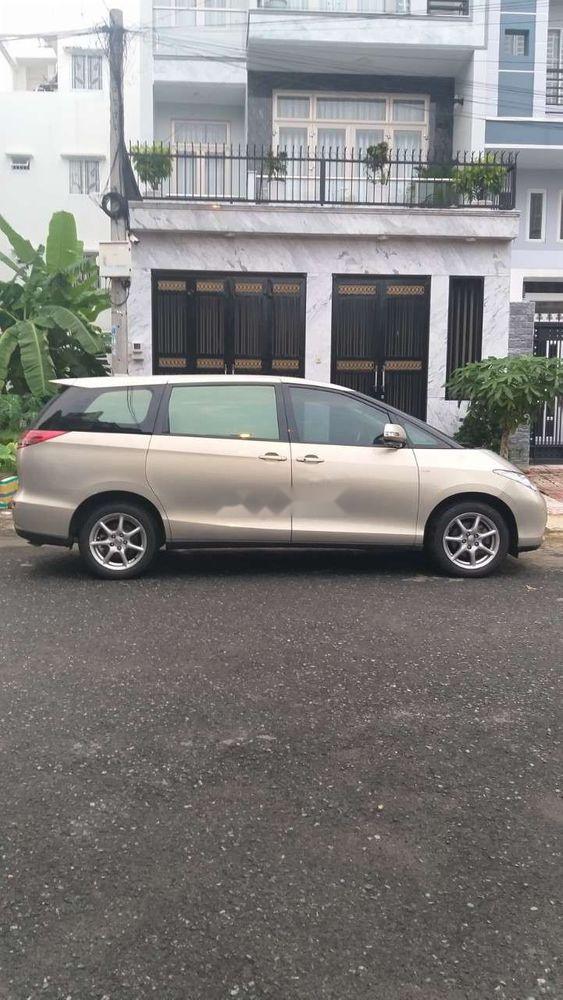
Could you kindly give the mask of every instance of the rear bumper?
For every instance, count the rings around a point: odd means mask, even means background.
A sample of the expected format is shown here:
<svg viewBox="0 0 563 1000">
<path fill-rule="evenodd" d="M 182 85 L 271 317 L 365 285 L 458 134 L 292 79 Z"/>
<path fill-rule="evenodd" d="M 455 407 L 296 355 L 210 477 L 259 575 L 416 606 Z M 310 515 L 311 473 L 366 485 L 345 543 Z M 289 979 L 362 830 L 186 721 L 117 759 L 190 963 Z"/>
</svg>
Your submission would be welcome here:
<svg viewBox="0 0 563 1000">
<path fill-rule="evenodd" d="M 53 545 L 71 548 L 73 543 L 69 538 L 65 538 L 33 532 L 27 531 L 14 524 L 16 534 L 30 543 L 37 546 L 46 545 Z"/>
</svg>

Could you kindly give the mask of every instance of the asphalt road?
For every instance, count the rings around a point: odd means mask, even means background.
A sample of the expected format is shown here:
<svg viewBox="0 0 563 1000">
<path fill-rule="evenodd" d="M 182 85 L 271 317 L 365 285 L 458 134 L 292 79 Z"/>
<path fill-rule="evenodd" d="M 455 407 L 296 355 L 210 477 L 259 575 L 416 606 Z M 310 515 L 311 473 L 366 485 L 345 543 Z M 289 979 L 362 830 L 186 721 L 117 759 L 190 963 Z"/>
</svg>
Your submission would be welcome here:
<svg viewBox="0 0 563 1000">
<path fill-rule="evenodd" d="M 561 1000 L 561 835 L 563 816 L 556 758 L 561 701 L 557 675 L 563 660 L 563 547 L 524 557 L 490 581 L 453 581 L 435 576 L 421 557 L 336 553 L 245 553 L 163 554 L 149 578 L 110 584 L 85 577 L 77 556 L 57 549 L 33 549 L 6 536 L 0 542 L 1 681 L 1 1000 L 450 1000 Z"/>
</svg>

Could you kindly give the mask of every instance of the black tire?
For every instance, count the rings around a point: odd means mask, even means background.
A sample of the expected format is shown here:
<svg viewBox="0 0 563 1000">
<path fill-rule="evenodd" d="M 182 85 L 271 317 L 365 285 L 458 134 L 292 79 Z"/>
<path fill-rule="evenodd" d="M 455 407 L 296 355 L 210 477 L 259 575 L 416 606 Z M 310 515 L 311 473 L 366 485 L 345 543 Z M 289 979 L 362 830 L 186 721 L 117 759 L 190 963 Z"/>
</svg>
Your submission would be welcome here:
<svg viewBox="0 0 563 1000">
<path fill-rule="evenodd" d="M 442 510 L 432 521 L 428 529 L 426 541 L 426 551 L 437 567 L 450 576 L 472 578 L 488 576 L 496 571 L 505 559 L 508 552 L 510 539 L 508 526 L 502 514 L 494 507 L 485 502 L 469 500 L 454 502 Z M 459 517 L 461 526 L 471 524 L 471 516 L 482 515 L 486 522 L 479 522 L 479 527 L 488 527 L 487 522 L 495 526 L 498 537 L 489 535 L 489 539 L 476 536 L 469 531 L 467 543 L 462 535 L 462 528 L 457 524 L 451 529 L 452 522 Z M 489 545 L 495 549 L 488 558 L 482 544 Z M 453 538 L 459 531 L 460 542 L 446 542 L 444 537 Z M 472 549 L 475 549 L 475 566 L 470 563 Z M 456 557 L 463 562 L 466 557 L 468 562 L 466 566 L 454 561 Z M 482 557 L 483 565 L 477 564 Z M 446 548 L 453 554 L 448 556 Z M 456 556 L 460 550 L 461 556 Z M 466 549 L 462 551 L 464 544 Z"/>
<path fill-rule="evenodd" d="M 80 528 L 78 534 L 78 545 L 82 558 L 90 572 L 103 579 L 122 580 L 140 576 L 150 567 L 160 546 L 158 527 L 152 514 L 141 505 L 131 501 L 116 500 L 101 503 L 90 511 Z M 133 537 L 128 541 L 122 537 L 116 540 L 116 545 L 121 545 L 120 550 L 112 553 L 109 565 L 105 565 L 94 556 L 93 549 L 101 553 L 102 557 L 115 547 L 113 536 L 107 535 L 111 540 L 106 547 L 103 539 L 92 544 L 92 533 L 100 520 L 107 522 L 109 528 L 118 528 L 120 514 L 124 517 L 123 524 L 126 533 L 130 530 Z M 123 568 L 118 565 L 122 549 L 126 550 L 125 559 L 131 559 L 131 565 L 122 564 Z M 143 548 L 143 553 L 135 552 L 133 547 L 136 538 Z M 107 536 L 100 534 L 101 539 Z M 131 530 L 136 525 L 135 531 Z"/>
</svg>

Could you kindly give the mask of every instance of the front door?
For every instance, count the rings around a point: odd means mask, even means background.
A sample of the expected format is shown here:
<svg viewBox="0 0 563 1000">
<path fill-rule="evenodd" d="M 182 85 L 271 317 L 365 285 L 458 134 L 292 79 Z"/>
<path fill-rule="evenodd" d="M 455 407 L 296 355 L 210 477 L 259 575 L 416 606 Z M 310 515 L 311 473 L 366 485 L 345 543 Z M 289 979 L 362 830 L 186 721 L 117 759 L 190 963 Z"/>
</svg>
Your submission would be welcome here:
<svg viewBox="0 0 563 1000">
<path fill-rule="evenodd" d="M 421 419 L 426 418 L 428 336 L 429 330 L 429 278 L 395 278 L 335 276 L 333 284 L 332 369 L 331 381 L 371 395 Z"/>
<path fill-rule="evenodd" d="M 276 374 L 303 377 L 305 346 L 305 277 L 297 275 L 232 274 L 168 272 L 153 274 L 153 370 L 155 374 L 176 373 Z"/>
<path fill-rule="evenodd" d="M 339 390 L 286 384 L 284 388 L 292 449 L 293 498 L 292 539 L 293 543 L 344 544 L 374 544 L 412 545 L 415 539 L 419 492 L 418 468 L 413 450 L 409 447 L 396 450 L 384 446 L 380 439 L 389 417 L 383 407 L 369 403 Z"/>
<path fill-rule="evenodd" d="M 279 389 L 275 385 L 215 381 L 198 384 L 171 384 L 163 431 L 152 436 L 147 457 L 146 477 L 165 511 L 170 525 L 172 541 L 178 543 L 289 543 L 291 527 L 291 461 Z"/>
</svg>

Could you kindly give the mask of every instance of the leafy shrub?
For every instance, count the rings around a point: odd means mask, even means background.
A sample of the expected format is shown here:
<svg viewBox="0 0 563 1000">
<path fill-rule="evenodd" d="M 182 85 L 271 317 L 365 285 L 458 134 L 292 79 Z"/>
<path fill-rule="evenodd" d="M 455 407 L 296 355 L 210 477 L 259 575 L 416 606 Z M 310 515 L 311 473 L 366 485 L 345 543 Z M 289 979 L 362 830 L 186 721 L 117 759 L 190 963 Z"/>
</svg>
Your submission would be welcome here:
<svg viewBox="0 0 563 1000">
<path fill-rule="evenodd" d="M 13 429 L 21 430 L 33 423 L 43 404 L 43 400 L 29 395 L 20 395 L 13 392 L 0 394 L 0 432 Z"/>
<path fill-rule="evenodd" d="M 531 355 L 516 355 L 503 358 L 490 358 L 469 364 L 454 371 L 447 384 L 453 396 L 459 400 L 469 400 L 472 406 L 478 404 L 480 410 L 492 424 L 501 427 L 500 451 L 502 457 L 508 457 L 508 438 L 520 425 L 530 423 L 545 403 L 549 403 L 563 393 L 563 362 L 557 358 L 536 357 Z"/>
<path fill-rule="evenodd" d="M 462 445 L 472 448 L 486 448 L 498 453 L 500 448 L 502 428 L 499 422 L 491 416 L 483 405 L 477 402 L 472 402 L 469 407 L 468 411 L 454 437 Z"/>
<path fill-rule="evenodd" d="M 454 190 L 469 203 L 486 200 L 489 196 L 498 196 L 503 190 L 508 169 L 503 165 L 496 163 L 492 154 L 487 154 L 481 160 L 473 163 L 456 166 L 452 174 Z"/>
<path fill-rule="evenodd" d="M 16 474 L 16 460 L 17 444 L 15 441 L 11 441 L 6 444 L 0 444 L 0 478 Z"/>
<path fill-rule="evenodd" d="M 152 145 L 144 144 L 138 144 L 131 147 L 131 156 L 138 176 L 142 183 L 146 184 L 153 189 L 158 188 L 162 181 L 167 179 L 171 175 L 172 169 L 172 157 L 170 148 L 161 143 L 153 143 Z"/>
</svg>

